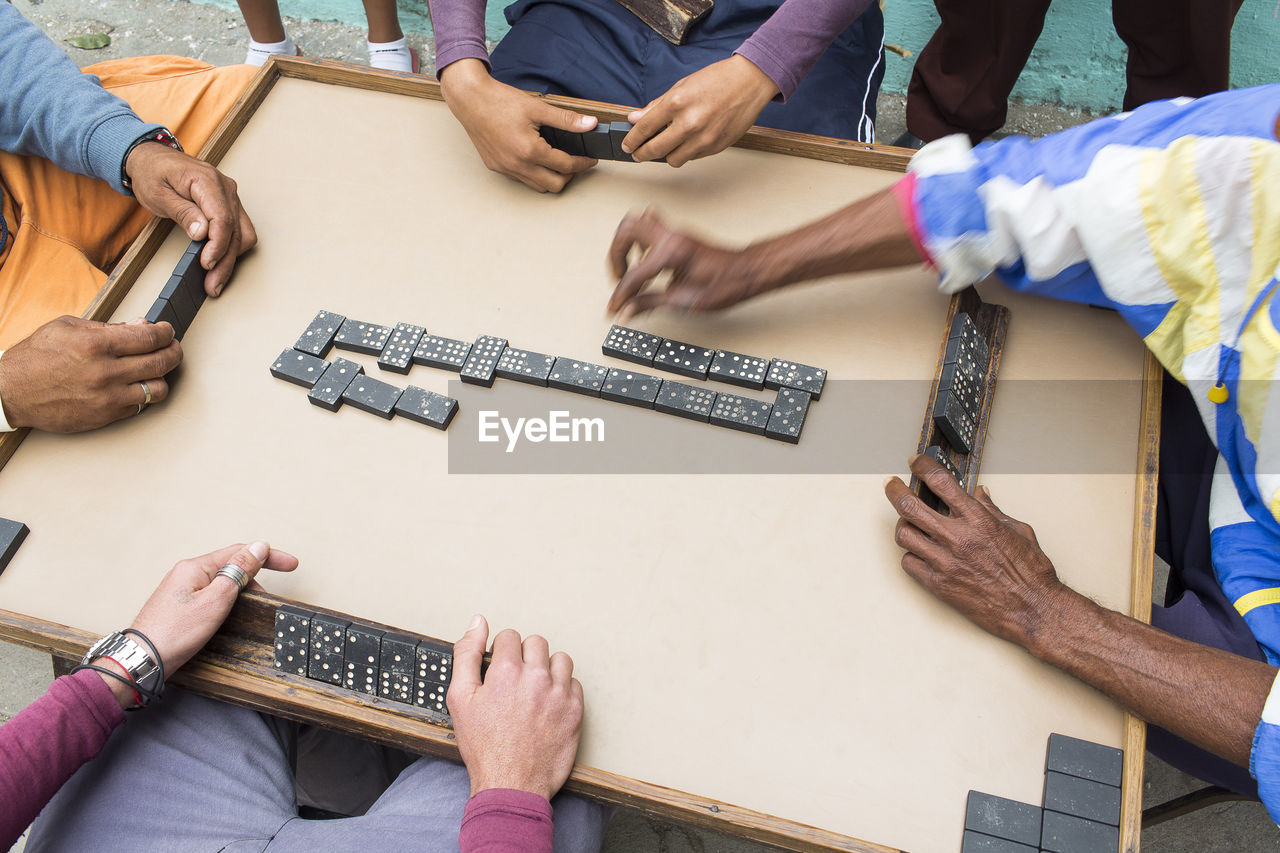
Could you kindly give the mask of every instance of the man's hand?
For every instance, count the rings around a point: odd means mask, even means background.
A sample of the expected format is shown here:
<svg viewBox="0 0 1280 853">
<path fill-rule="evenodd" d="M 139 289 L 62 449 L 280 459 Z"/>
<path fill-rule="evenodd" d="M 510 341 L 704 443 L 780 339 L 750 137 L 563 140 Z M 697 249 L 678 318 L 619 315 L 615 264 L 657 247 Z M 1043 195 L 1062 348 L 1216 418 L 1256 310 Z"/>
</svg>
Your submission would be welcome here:
<svg viewBox="0 0 1280 853">
<path fill-rule="evenodd" d="M 1054 567 L 1040 547 L 1031 527 L 1002 513 L 982 487 L 977 498 L 969 496 L 940 464 L 920 454 L 911 461 L 911 470 L 952 510 L 948 518 L 925 505 L 897 476 L 885 484 L 885 494 L 900 517 L 895 532 L 895 542 L 906 551 L 901 566 L 913 579 L 988 632 L 1026 647 L 1031 646 L 1045 614 L 1065 595 L 1075 595 L 1058 580 Z"/>
<path fill-rule="evenodd" d="M 746 58 L 735 54 L 727 59 L 716 62 L 680 80 L 665 93 L 642 109 L 631 112 L 627 117 L 634 125 L 621 146 L 639 162 L 664 157 L 669 165 L 678 167 L 692 160 L 718 153 L 736 142 L 755 122 L 761 112 L 779 91 L 772 79 Z"/>
<path fill-rule="evenodd" d="M 619 225 L 609 251 L 609 261 L 613 274 L 620 279 L 608 303 L 608 311 L 621 315 L 622 320 L 659 307 L 667 307 L 689 312 L 723 309 L 767 290 L 757 280 L 751 250 L 733 251 L 713 246 L 665 224 L 654 211 L 649 210 L 640 215 L 629 214 Z M 666 288 L 642 292 L 646 285 L 664 272 L 671 273 Z M 628 257 L 635 247 L 643 253 L 633 266 Z"/>
<path fill-rule="evenodd" d="M 240 592 L 234 581 L 217 575 L 218 569 L 229 563 L 239 566 L 251 578 L 247 588 L 262 591 L 254 579 L 261 568 L 279 571 L 293 571 L 298 565 L 298 560 L 287 552 L 271 549 L 267 542 L 258 541 L 248 545 L 234 544 L 202 556 L 180 561 L 169 571 L 135 618 L 132 627 L 150 639 L 161 656 L 166 675 L 176 671 L 207 643 L 228 615 Z"/>
<path fill-rule="evenodd" d="M 585 132 L 595 127 L 597 119 L 550 105 L 540 98 L 494 80 L 483 63 L 476 59 L 463 59 L 448 65 L 441 75 L 442 92 L 449 108 L 465 129 L 484 163 L 489 169 L 519 181 L 540 192 L 559 192 L 577 174 L 593 167 L 598 162 L 592 158 L 571 155 L 553 148 L 540 136 L 539 128 L 546 125 L 573 132 Z"/>
<path fill-rule="evenodd" d="M 453 677 L 446 699 L 459 749 L 470 775 L 472 795 L 492 787 L 529 791 L 549 799 L 561 788 L 572 770 L 579 740 L 584 703 L 582 685 L 572 677 L 573 661 L 562 651 L 550 656 L 547 640 L 534 634 L 522 641 L 519 634 L 507 628 L 494 639 L 491 662 L 482 682 L 481 665 L 489 628 L 482 616 L 476 616 L 464 636 L 455 644 Z"/>
<path fill-rule="evenodd" d="M 976 499 L 967 495 L 945 469 L 928 457 L 915 456 L 910 469 L 952 510 L 947 518 L 926 507 L 896 476 L 885 483 L 885 494 L 900 516 L 894 540 L 905 549 L 902 568 L 924 587 L 989 632 L 1026 648 L 1031 654 L 1094 687 L 1149 722 L 1244 767 L 1249 767 L 1253 735 L 1277 671 L 1267 664 L 1182 639 L 1099 605 L 1061 583 L 1030 527 L 1002 513 L 983 489 Z"/>
<path fill-rule="evenodd" d="M 148 142 L 135 146 L 124 164 L 136 198 L 151 213 L 174 220 L 192 240 L 209 239 L 200 256 L 201 266 L 206 270 L 205 289 L 209 296 L 218 296 L 230 278 L 238 256 L 257 244 L 256 232 L 238 197 L 236 183 L 210 165 L 160 143 Z"/>
<path fill-rule="evenodd" d="M 0 360 L 0 401 L 10 425 L 63 433 L 90 430 L 137 413 L 146 396 L 140 383 L 145 382 L 153 401 L 164 400 L 169 390 L 164 377 L 182 361 L 182 351 L 169 323 L 149 324 L 140 322 L 112 325 L 65 316 L 45 324 L 27 338 L 5 351 Z"/>
</svg>

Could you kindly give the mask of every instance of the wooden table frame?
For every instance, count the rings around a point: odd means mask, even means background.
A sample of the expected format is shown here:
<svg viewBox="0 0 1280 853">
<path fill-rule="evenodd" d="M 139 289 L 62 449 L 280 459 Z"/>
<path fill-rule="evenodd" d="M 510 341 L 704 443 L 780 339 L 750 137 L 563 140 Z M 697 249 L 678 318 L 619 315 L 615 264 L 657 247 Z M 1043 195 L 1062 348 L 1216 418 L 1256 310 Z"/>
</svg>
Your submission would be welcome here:
<svg viewBox="0 0 1280 853">
<path fill-rule="evenodd" d="M 174 683 L 199 694 L 295 720 L 336 728 L 386 745 L 457 759 L 452 732 L 401 705 L 341 695 L 345 692 L 314 682 L 302 683 L 274 672 L 262 673 L 262 660 L 244 660 L 218 638 L 171 679 Z M 603 802 L 633 808 L 658 817 L 785 849 L 810 851 L 833 850 L 887 853 L 893 849 L 724 803 L 578 765 L 565 788 Z M 426 77 L 374 70 L 323 60 L 273 57 L 258 73 L 200 152 L 201 159 L 217 165 L 277 81 L 287 77 L 443 101 L 439 85 Z M 1150 620 L 1159 430 L 1161 369 L 1149 352 L 1144 367 L 1132 563 L 1131 617 Z M 754 128 L 737 143 L 738 147 L 891 171 L 904 172 L 911 152 L 892 147 L 819 137 L 766 128 Z M 83 316 L 95 320 L 108 320 L 169 233 L 172 222 L 153 218 L 119 263 Z M 86 632 L 0 609 L 0 638 L 63 658 L 79 659 L 97 637 Z M 1120 850 L 1139 850 L 1145 727 L 1141 718 L 1125 713 L 1125 758 Z M 548 95 L 549 102 L 608 120 L 625 118 L 625 110 L 614 105 Z M 228 632 L 274 599 L 247 592 L 227 623 Z M 0 436 L 0 468 L 9 460 L 25 436 L 26 429 Z M 269 662 L 270 647 L 258 650 Z M 376 704 L 392 706 L 395 710 L 380 710 Z M 962 827 L 956 826 L 957 846 Z"/>
</svg>

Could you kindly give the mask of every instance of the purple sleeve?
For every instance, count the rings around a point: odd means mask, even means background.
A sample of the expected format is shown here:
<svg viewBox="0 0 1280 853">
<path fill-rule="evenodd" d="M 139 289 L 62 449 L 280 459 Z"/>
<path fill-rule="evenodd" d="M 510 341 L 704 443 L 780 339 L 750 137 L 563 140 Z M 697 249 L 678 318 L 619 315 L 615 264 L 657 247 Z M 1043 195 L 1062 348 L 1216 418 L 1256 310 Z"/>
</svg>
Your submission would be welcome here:
<svg viewBox="0 0 1280 853">
<path fill-rule="evenodd" d="M 459 836 L 460 853 L 553 853 L 553 812 L 550 803 L 542 796 L 529 792 L 511 789 L 488 789 L 478 793 L 469 800 L 466 806 Z"/>
<path fill-rule="evenodd" d="M 436 43 L 436 79 L 447 65 L 465 58 L 477 58 L 489 66 L 489 59 L 485 39 L 485 0 L 429 0 L 428 5 Z"/>
<path fill-rule="evenodd" d="M 778 87 L 781 99 L 785 103 L 833 40 L 865 11 L 874 0 L 785 0 L 764 24 L 735 51 L 761 69 Z"/>
<path fill-rule="evenodd" d="M 99 753 L 113 730 L 124 721 L 124 714 L 111 691 L 96 672 L 85 670 L 55 680 L 45 694 L 0 728 L 0 804 L 0 849 L 8 849 L 59 789 L 81 766 Z"/>
</svg>

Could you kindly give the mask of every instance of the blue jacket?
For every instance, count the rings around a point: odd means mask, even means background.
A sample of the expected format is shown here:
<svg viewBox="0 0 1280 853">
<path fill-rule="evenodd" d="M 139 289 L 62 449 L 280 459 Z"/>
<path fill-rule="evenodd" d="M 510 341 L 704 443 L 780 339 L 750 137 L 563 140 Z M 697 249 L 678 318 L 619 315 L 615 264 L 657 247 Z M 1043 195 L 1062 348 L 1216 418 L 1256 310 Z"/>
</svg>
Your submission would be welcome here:
<svg viewBox="0 0 1280 853">
<path fill-rule="evenodd" d="M 104 180 L 120 193 L 129 194 L 121 182 L 123 159 L 134 142 L 161 126 L 143 122 L 124 101 L 105 91 L 96 77 L 82 73 L 75 63 L 37 27 L 28 21 L 10 3 L 0 1 L 0 80 L 4 88 L 0 95 L 0 150 L 45 158 L 68 171 Z"/>
</svg>

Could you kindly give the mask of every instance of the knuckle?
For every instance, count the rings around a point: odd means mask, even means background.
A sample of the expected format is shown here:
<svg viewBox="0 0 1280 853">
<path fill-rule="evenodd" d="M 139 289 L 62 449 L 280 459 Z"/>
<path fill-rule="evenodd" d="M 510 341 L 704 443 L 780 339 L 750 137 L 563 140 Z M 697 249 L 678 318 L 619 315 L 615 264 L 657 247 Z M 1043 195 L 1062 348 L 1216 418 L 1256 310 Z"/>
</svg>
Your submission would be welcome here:
<svg viewBox="0 0 1280 853">
<path fill-rule="evenodd" d="M 114 372 L 109 369 L 105 361 L 101 359 L 94 359 L 86 372 L 86 381 L 92 395 L 104 397 L 109 396 L 108 388 L 112 383 L 114 378 Z"/>
<path fill-rule="evenodd" d="M 148 387 L 151 392 L 152 402 L 158 402 L 166 399 L 169 394 L 169 385 L 164 379 L 157 379 L 149 382 Z"/>
<path fill-rule="evenodd" d="M 173 341 L 170 346 L 165 349 L 163 359 L 164 368 L 163 373 L 167 373 L 173 370 L 183 361 L 184 353 L 179 342 Z"/>
<path fill-rule="evenodd" d="M 85 330 L 79 334 L 76 334 L 73 338 L 71 346 L 82 358 L 99 359 L 111 353 L 112 345 L 109 335 L 101 334 L 94 334 L 92 330 Z"/>
<path fill-rule="evenodd" d="M 971 527 L 974 532 L 982 539 L 987 539 L 999 533 L 1005 526 L 1002 522 L 994 516 L 988 513 L 982 513 L 976 515 L 972 522 Z"/>
<path fill-rule="evenodd" d="M 509 680 L 517 676 L 522 665 L 515 661 L 504 658 L 493 660 L 488 667 L 486 675 L 486 682 L 494 679 L 503 680 Z"/>
<path fill-rule="evenodd" d="M 940 490 L 944 489 L 951 485 L 954 485 L 954 480 L 946 470 L 939 467 L 928 470 L 922 478 L 936 494 L 941 494 Z"/>
<path fill-rule="evenodd" d="M 951 549 L 958 562 L 962 564 L 971 564 L 976 561 L 983 550 L 982 542 L 977 538 L 970 535 L 965 535 L 955 541 Z"/>
<path fill-rule="evenodd" d="M 242 547 L 227 561 L 248 572 L 257 568 L 258 562 L 247 547 Z"/>
</svg>

